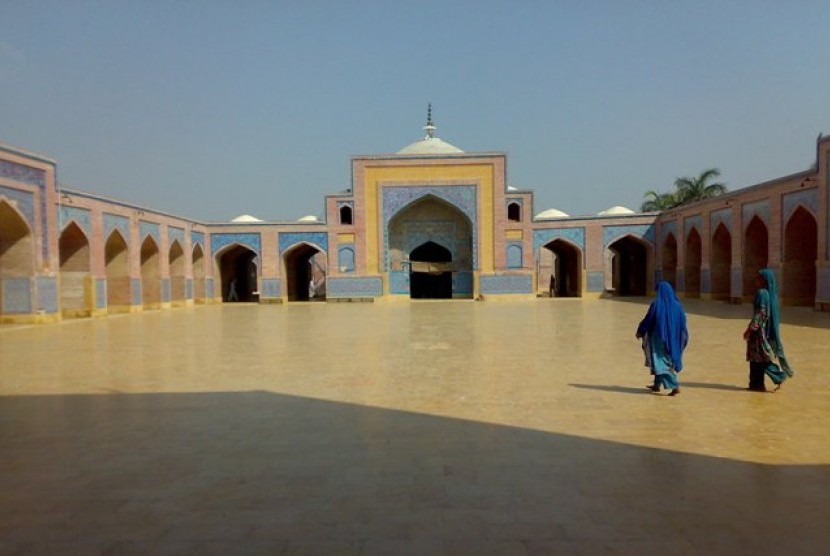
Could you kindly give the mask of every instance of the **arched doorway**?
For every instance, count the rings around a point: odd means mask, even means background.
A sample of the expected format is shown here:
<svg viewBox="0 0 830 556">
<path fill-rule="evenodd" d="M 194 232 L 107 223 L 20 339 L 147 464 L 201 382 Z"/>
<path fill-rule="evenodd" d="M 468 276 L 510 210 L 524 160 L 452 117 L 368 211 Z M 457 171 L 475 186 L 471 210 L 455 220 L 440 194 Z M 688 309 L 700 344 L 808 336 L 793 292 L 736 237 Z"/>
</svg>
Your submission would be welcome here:
<svg viewBox="0 0 830 556">
<path fill-rule="evenodd" d="M 785 234 L 783 274 L 783 298 L 786 303 L 795 305 L 814 306 L 816 293 L 816 274 L 818 226 L 815 219 L 809 211 L 799 205 L 786 225 Z"/>
<path fill-rule="evenodd" d="M 728 300 L 730 296 L 731 286 L 732 235 L 724 224 L 720 222 L 712 238 L 711 261 L 711 291 L 712 299 L 721 300 Z"/>
<path fill-rule="evenodd" d="M 221 293 L 223 302 L 248 302 L 255 301 L 255 293 L 257 289 L 257 277 L 256 252 L 244 246 L 236 244 L 227 248 L 216 255 L 218 270 L 221 282 Z"/>
<path fill-rule="evenodd" d="M 669 282 L 676 291 L 677 285 L 676 273 L 677 267 L 677 242 L 673 233 L 669 232 L 664 241 L 662 249 L 662 280 Z"/>
<path fill-rule="evenodd" d="M 34 254 L 31 231 L 24 218 L 8 203 L 0 200 L 0 315 L 4 313 L 3 293 L 8 288 L 20 288 L 25 287 L 31 293 L 31 279 L 34 274 Z M 31 311 L 31 294 L 29 294 L 29 306 L 26 310 Z M 27 279 L 24 285 L 22 279 Z"/>
<path fill-rule="evenodd" d="M 199 301 L 203 301 L 205 298 L 205 260 L 203 250 L 200 244 L 197 243 L 193 248 L 192 253 L 191 263 L 193 279 L 193 292 L 194 300 Z"/>
<path fill-rule="evenodd" d="M 618 239 L 608 246 L 611 264 L 611 287 L 615 295 L 622 296 L 641 296 L 646 295 L 648 284 L 648 246 L 641 240 L 629 235 Z"/>
<path fill-rule="evenodd" d="M 287 293 L 289 301 L 308 301 L 312 300 L 319 301 L 325 300 L 326 292 L 326 257 L 323 251 L 307 243 L 300 243 L 287 250 L 284 256 L 284 261 L 286 276 Z"/>
<path fill-rule="evenodd" d="M 684 292 L 686 297 L 695 298 L 700 298 L 701 279 L 702 243 L 701 238 L 696 228 L 692 228 L 687 235 L 685 251 L 684 272 L 685 279 L 684 284 Z"/>
<path fill-rule="evenodd" d="M 142 303 L 144 308 L 156 308 L 160 307 L 161 301 L 161 285 L 160 258 L 158 246 L 151 236 L 148 235 L 142 243 L 140 253 L 140 265 L 142 296 Z"/>
<path fill-rule="evenodd" d="M 129 273 L 129 253 L 127 243 L 119 231 L 112 231 L 105 244 L 105 251 L 104 255 L 105 265 L 107 298 L 108 312 L 128 307 L 132 303 L 131 284 Z"/>
<path fill-rule="evenodd" d="M 751 300 L 755 290 L 756 277 L 759 271 L 767 266 L 768 262 L 768 234 L 767 227 L 759 217 L 755 216 L 752 219 L 746 229 L 743 248 L 743 297 Z"/>
<path fill-rule="evenodd" d="M 432 241 L 428 241 L 414 249 L 409 253 L 410 267 L 410 298 L 415 299 L 452 299 L 452 273 L 450 265 L 452 261 L 452 254 L 448 249 Z"/>
<path fill-rule="evenodd" d="M 168 256 L 170 280 L 170 292 L 171 302 L 180 304 L 184 302 L 185 298 L 185 261 L 184 252 L 178 240 L 174 240 L 170 248 Z"/>
<path fill-rule="evenodd" d="M 580 249 L 571 243 L 560 238 L 547 243 L 543 248 L 551 253 L 550 271 L 543 277 L 543 285 L 551 284 L 551 277 L 554 278 L 554 295 L 558 297 L 582 297 L 582 254 Z"/>
<path fill-rule="evenodd" d="M 389 273 L 390 291 L 396 294 L 408 294 L 412 299 L 436 296 L 440 298 L 471 298 L 473 294 L 473 256 L 472 225 L 470 219 L 455 205 L 432 195 L 425 195 L 398 211 L 389 221 L 387 232 L 388 236 L 387 269 Z M 432 273 L 432 279 L 420 273 Z M 418 259 L 412 259 L 413 252 Z M 447 282 L 450 290 L 446 292 Z M 449 251 L 448 255 L 441 250 Z"/>
<path fill-rule="evenodd" d="M 62 316 L 67 317 L 89 316 L 92 310 L 90 283 L 90 249 L 89 242 L 85 234 L 75 222 L 70 222 L 59 236 L 59 267 L 60 305 Z"/>
</svg>

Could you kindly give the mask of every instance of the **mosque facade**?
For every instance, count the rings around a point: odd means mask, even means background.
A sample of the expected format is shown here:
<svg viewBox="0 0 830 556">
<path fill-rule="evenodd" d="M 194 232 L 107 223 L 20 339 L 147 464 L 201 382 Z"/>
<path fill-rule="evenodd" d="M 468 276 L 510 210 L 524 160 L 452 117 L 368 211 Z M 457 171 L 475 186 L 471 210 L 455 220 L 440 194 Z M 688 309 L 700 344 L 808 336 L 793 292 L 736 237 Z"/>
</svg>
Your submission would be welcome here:
<svg viewBox="0 0 830 556">
<path fill-rule="evenodd" d="M 197 221 L 85 192 L 59 188 L 53 159 L 0 143 L 0 322 L 38 322 L 220 302 L 286 303 L 316 301 L 357 301 L 427 299 L 498 299 L 503 298 L 631 296 L 648 296 L 661 278 L 673 282 L 680 296 L 741 303 L 752 299 L 754 274 L 766 266 L 778 273 L 784 303 L 830 310 L 830 196 L 830 138 L 818 137 L 813 168 L 661 213 L 638 213 L 618 206 L 590 216 L 571 216 L 554 209 L 534 213 L 533 192 L 507 186 L 507 154 L 500 152 L 467 153 L 437 137 L 430 118 L 424 138 L 393 154 L 357 156 L 351 158 L 351 188 L 325 197 L 325 215 L 288 222 L 269 222 L 245 215 L 225 223 Z"/>
</svg>

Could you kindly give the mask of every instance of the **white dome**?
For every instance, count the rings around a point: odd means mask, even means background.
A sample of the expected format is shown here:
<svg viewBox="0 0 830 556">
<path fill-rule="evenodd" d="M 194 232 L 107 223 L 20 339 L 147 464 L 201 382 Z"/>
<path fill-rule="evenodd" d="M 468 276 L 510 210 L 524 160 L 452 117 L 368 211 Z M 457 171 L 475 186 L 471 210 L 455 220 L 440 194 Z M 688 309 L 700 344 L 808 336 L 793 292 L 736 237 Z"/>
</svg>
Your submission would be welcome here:
<svg viewBox="0 0 830 556">
<path fill-rule="evenodd" d="M 415 142 L 398 151 L 397 154 L 411 155 L 420 154 L 455 154 L 464 153 L 464 151 L 455 146 L 435 137 L 426 137 L 423 139 Z"/>
<path fill-rule="evenodd" d="M 605 216 L 624 215 L 635 214 L 635 211 L 623 206 L 615 206 L 603 211 L 598 213 L 599 216 Z"/>
<path fill-rule="evenodd" d="M 546 219 L 557 218 L 570 217 L 567 213 L 554 208 L 552 208 L 539 213 L 535 217 L 535 219 Z"/>
<path fill-rule="evenodd" d="M 507 191 L 518 191 L 518 189 L 517 187 L 508 185 L 507 187 Z"/>
<path fill-rule="evenodd" d="M 232 219 L 231 222 L 236 223 L 248 223 L 263 222 L 263 220 L 248 214 L 243 214 Z"/>
<path fill-rule="evenodd" d="M 311 215 L 307 215 L 302 217 L 297 220 L 299 222 L 318 222 L 319 220 L 317 216 Z"/>
</svg>

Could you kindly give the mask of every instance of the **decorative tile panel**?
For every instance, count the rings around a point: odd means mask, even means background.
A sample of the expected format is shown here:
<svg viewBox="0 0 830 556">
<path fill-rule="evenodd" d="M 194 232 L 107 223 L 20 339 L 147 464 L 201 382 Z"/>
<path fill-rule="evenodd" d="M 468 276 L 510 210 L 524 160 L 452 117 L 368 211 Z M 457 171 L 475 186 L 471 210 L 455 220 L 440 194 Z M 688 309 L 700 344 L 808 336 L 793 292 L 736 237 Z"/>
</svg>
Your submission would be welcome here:
<svg viewBox="0 0 830 556">
<path fill-rule="evenodd" d="M 58 216 L 59 228 L 62 232 L 73 220 L 87 236 L 87 238 L 91 237 L 92 229 L 90 217 L 91 213 L 88 209 L 64 205 L 60 205 L 58 211 Z"/>
<path fill-rule="evenodd" d="M 818 272 L 817 295 L 818 300 L 826 303 L 830 301 L 830 267 L 819 267 Z"/>
<path fill-rule="evenodd" d="M 58 291 L 57 277 L 36 277 L 37 307 L 39 311 L 43 311 L 50 314 L 59 312 Z"/>
<path fill-rule="evenodd" d="M 214 279 L 211 277 L 207 277 L 209 278 L 205 278 L 205 294 L 206 298 L 211 298 L 215 297 Z"/>
<path fill-rule="evenodd" d="M 741 268 L 731 268 L 730 291 L 730 297 L 741 297 L 743 288 L 743 273 Z"/>
<path fill-rule="evenodd" d="M 409 272 L 403 271 L 389 271 L 388 273 L 390 294 L 401 294 L 410 295 L 410 285 Z"/>
<path fill-rule="evenodd" d="M 168 227 L 168 244 L 172 245 L 173 241 L 177 240 L 180 244 L 183 249 L 185 248 L 185 232 L 183 228 L 173 227 Z"/>
<path fill-rule="evenodd" d="M 28 314 L 32 313 L 32 306 L 31 283 L 30 278 L 4 278 L 0 280 L 2 283 L 2 302 L 4 314 Z"/>
<path fill-rule="evenodd" d="M 105 213 L 103 214 L 104 226 L 104 234 L 105 238 L 109 238 L 113 230 L 118 230 L 122 236 L 127 245 L 129 245 L 131 240 L 130 227 L 130 222 L 128 218 L 123 216 Z"/>
<path fill-rule="evenodd" d="M 481 294 L 517 294 L 532 293 L 532 276 L 526 274 L 518 275 L 484 275 L 480 277 Z"/>
<path fill-rule="evenodd" d="M 328 277 L 326 285 L 326 296 L 332 298 L 365 297 L 377 297 L 383 294 L 382 281 L 380 277 Z"/>
<path fill-rule="evenodd" d="M 46 173 L 42 170 L 5 160 L 0 160 L 0 177 L 5 178 L 22 183 L 39 187 L 42 189 L 45 188 L 46 179 L 45 178 Z"/>
<path fill-rule="evenodd" d="M 555 239 L 564 239 L 577 246 L 583 255 L 584 260 L 585 244 L 585 227 L 570 228 L 548 229 L 534 230 L 533 235 L 533 245 L 534 253 L 538 253 L 540 248 L 543 247 Z"/>
<path fill-rule="evenodd" d="M 348 245 L 342 245 L 338 247 L 338 270 L 343 273 L 350 273 L 355 271 L 355 252 L 353 243 Z"/>
<path fill-rule="evenodd" d="M 221 250 L 226 247 L 233 244 L 238 244 L 249 248 L 259 255 L 261 252 L 261 237 L 259 233 L 210 233 L 211 251 L 214 257 Z"/>
<path fill-rule="evenodd" d="M 767 227 L 769 226 L 769 200 L 763 200 L 742 205 L 742 221 L 744 232 L 754 216 L 758 216 Z"/>
<path fill-rule="evenodd" d="M 706 294 L 711 293 L 711 269 L 701 269 L 701 293 Z"/>
<path fill-rule="evenodd" d="M 661 226 L 662 226 L 662 243 L 666 243 L 665 242 L 667 238 L 670 233 L 674 236 L 677 241 L 680 241 L 678 231 L 678 227 L 676 219 L 671 221 L 663 222 Z"/>
<path fill-rule="evenodd" d="M 301 243 L 306 243 L 311 245 L 324 252 L 328 252 L 328 232 L 281 232 L 279 235 L 279 252 L 281 256 L 290 248 L 295 245 Z"/>
<path fill-rule="evenodd" d="M 782 195 L 782 222 L 785 228 L 790 218 L 800 204 L 808 209 L 815 218 L 818 214 L 818 188 L 810 188 Z"/>
<path fill-rule="evenodd" d="M 675 276 L 675 291 L 685 292 L 685 269 L 681 268 L 677 268 Z"/>
<path fill-rule="evenodd" d="M 460 271 L 453 273 L 452 279 L 452 290 L 454 294 L 473 294 L 474 278 L 474 274 L 470 271 Z"/>
<path fill-rule="evenodd" d="M 587 274 L 587 291 L 592 292 L 600 292 L 604 291 L 604 271 L 589 271 Z"/>
<path fill-rule="evenodd" d="M 21 191 L 16 189 L 0 186 L 0 195 L 13 202 L 18 211 L 24 216 L 31 230 L 35 230 L 34 207 L 34 194 L 26 191 Z"/>
<path fill-rule="evenodd" d="M 107 307 L 107 284 L 106 279 L 95 279 L 95 305 L 97 309 L 102 309 Z"/>
<path fill-rule="evenodd" d="M 191 245 L 193 248 L 197 244 L 201 245 L 203 252 L 206 247 L 205 238 L 205 233 L 192 231 L 191 234 Z"/>
<path fill-rule="evenodd" d="M 184 298 L 187 300 L 192 300 L 194 296 L 193 279 L 187 278 L 185 281 L 185 287 Z"/>
<path fill-rule="evenodd" d="M 169 278 L 163 278 L 161 281 L 161 302 L 171 302 L 171 284 Z"/>
<path fill-rule="evenodd" d="M 139 221 L 139 233 L 140 241 L 142 244 L 148 235 L 153 238 L 157 245 L 160 246 L 161 244 L 160 228 L 159 224 L 145 221 Z"/>
<path fill-rule="evenodd" d="M 512 242 L 506 245 L 506 264 L 508 269 L 518 269 L 523 267 L 523 253 L 522 244 Z"/>
<path fill-rule="evenodd" d="M 137 278 L 131 278 L 131 301 L 132 305 L 142 305 L 142 283 L 141 279 Z"/>
<path fill-rule="evenodd" d="M 281 296 L 281 282 L 279 278 L 262 278 L 261 281 L 262 289 L 260 295 L 261 298 L 276 298 Z"/>
<path fill-rule="evenodd" d="M 655 241 L 655 229 L 653 224 L 645 224 L 639 225 L 634 224 L 630 225 L 603 226 L 603 245 L 605 249 L 616 240 L 627 235 L 630 235 L 644 239 L 654 245 Z"/>
<path fill-rule="evenodd" d="M 731 226 L 732 210 L 731 208 L 725 208 L 710 212 L 710 233 L 713 237 L 717 229 L 722 222 L 731 235 L 732 230 Z"/>
<path fill-rule="evenodd" d="M 692 228 L 695 228 L 698 232 L 698 234 L 702 234 L 701 215 L 693 215 L 695 216 L 688 217 L 684 219 L 684 227 L 685 237 L 689 237 L 688 236 Z"/>
</svg>

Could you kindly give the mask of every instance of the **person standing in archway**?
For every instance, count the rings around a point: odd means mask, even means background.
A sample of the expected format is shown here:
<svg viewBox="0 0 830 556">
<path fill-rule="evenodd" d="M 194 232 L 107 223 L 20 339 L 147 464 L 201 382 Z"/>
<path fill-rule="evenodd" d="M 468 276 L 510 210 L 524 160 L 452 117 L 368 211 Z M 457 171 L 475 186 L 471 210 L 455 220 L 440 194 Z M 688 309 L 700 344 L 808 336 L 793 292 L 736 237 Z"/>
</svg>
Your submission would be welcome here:
<svg viewBox="0 0 830 556">
<path fill-rule="evenodd" d="M 764 375 L 768 375 L 776 386 L 773 391 L 779 390 L 784 381 L 794 374 L 786 357 L 779 330 L 780 316 L 776 281 L 773 271 L 769 269 L 761 269 L 756 278 L 756 291 L 753 303 L 753 316 L 742 337 L 747 342 L 746 357 L 750 367 L 748 391 L 766 392 Z"/>
<path fill-rule="evenodd" d="M 239 300 L 237 289 L 236 284 L 237 286 L 237 279 L 233 278 L 229 284 L 228 295 L 227 302 L 238 302 Z"/>
<path fill-rule="evenodd" d="M 642 339 L 646 366 L 650 367 L 654 380 L 652 385 L 646 387 L 656 394 L 663 388 L 670 390 L 669 396 L 675 396 L 681 392 L 677 375 L 683 368 L 682 355 L 688 342 L 689 335 L 687 329 L 685 312 L 669 282 L 662 281 L 657 284 L 657 294 L 655 299 L 650 305 L 647 313 L 638 326 L 635 338 Z"/>
</svg>

